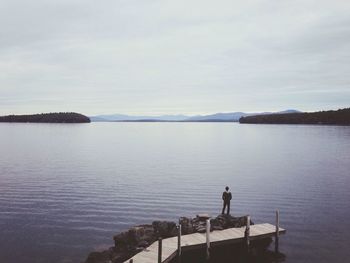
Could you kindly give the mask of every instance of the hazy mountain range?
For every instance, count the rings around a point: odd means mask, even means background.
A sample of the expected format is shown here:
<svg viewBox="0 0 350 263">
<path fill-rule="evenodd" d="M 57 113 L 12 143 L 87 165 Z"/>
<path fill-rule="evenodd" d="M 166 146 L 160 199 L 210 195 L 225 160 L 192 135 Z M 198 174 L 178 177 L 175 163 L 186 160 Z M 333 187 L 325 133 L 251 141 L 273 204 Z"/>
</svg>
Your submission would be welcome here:
<svg viewBox="0 0 350 263">
<path fill-rule="evenodd" d="M 164 121 L 164 122 L 168 121 L 181 122 L 238 122 L 241 117 L 258 115 L 273 114 L 281 114 L 296 113 L 301 112 L 296 110 L 284 110 L 286 111 L 274 112 L 248 113 L 241 112 L 221 113 L 217 113 L 209 115 L 197 115 L 193 116 L 181 115 L 171 115 L 149 116 L 135 116 L 119 114 L 111 114 L 103 115 L 89 116 L 92 122 L 128 122 L 126 121 L 135 122 L 160 122 Z"/>
</svg>

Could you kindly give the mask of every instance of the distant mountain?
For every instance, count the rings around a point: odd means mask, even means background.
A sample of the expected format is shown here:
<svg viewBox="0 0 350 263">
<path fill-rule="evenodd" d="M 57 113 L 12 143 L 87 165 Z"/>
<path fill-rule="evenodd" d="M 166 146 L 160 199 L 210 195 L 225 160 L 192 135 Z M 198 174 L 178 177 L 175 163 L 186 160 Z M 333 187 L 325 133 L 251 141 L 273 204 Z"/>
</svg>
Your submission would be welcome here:
<svg viewBox="0 0 350 263">
<path fill-rule="evenodd" d="M 189 117 L 188 116 L 182 115 L 171 115 L 151 116 L 135 116 L 119 114 L 113 114 L 109 115 L 102 115 L 92 116 L 90 117 L 91 121 L 96 122 L 106 122 L 125 121 L 182 121 Z"/>
<path fill-rule="evenodd" d="M 28 115 L 13 115 L 1 116 L 0 118 L 0 122 L 12 122 L 33 123 L 88 123 L 91 121 L 88 117 L 78 113 L 70 112 L 62 112 L 58 113 L 47 113 Z"/>
<path fill-rule="evenodd" d="M 302 112 L 297 110 L 291 109 L 287 109 L 289 110 L 281 111 L 274 114 L 283 114 L 296 113 L 300 113 Z"/>
<path fill-rule="evenodd" d="M 307 113 L 301 113 L 301 112 L 286 114 L 272 114 L 264 115 L 246 116 L 239 119 L 240 123 L 265 124 L 314 124 L 337 125 L 350 125 L 350 107 L 345 109 L 341 109 L 334 111 L 335 110 L 327 111 L 323 111 Z"/>
<path fill-rule="evenodd" d="M 192 121 L 211 122 L 209 121 L 217 122 L 221 121 L 222 122 L 227 122 L 229 121 L 234 122 L 238 122 L 241 117 L 256 115 L 275 114 L 286 114 L 300 112 L 296 110 L 286 110 L 284 111 L 276 112 L 272 112 L 252 113 L 237 112 L 229 113 L 218 113 L 210 115 L 198 116 L 194 116 L 187 119 L 184 121 Z"/>
<path fill-rule="evenodd" d="M 185 121 L 238 121 L 240 117 L 248 115 L 246 114 L 248 113 L 238 112 L 235 112 L 231 113 L 219 113 L 208 115 L 199 115 L 187 118 Z"/>
<path fill-rule="evenodd" d="M 172 115 L 150 116 L 134 116 L 118 114 L 106 115 L 99 115 L 90 117 L 91 121 L 96 122 L 120 122 L 124 121 L 147 122 L 168 121 L 181 122 L 238 122 L 241 117 L 249 116 L 253 115 L 274 114 L 281 114 L 296 113 L 300 111 L 294 110 L 286 110 L 279 112 L 273 113 L 269 112 L 257 113 L 231 112 L 233 113 L 217 113 L 209 115 L 198 115 L 194 116 L 178 115 Z"/>
</svg>

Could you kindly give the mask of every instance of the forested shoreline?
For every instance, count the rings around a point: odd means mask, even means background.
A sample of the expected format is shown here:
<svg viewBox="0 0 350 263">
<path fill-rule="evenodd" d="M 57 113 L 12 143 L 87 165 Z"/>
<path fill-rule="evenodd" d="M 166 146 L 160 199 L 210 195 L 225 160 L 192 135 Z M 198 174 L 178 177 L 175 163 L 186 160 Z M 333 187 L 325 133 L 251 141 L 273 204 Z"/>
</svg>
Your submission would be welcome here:
<svg viewBox="0 0 350 263">
<path fill-rule="evenodd" d="M 264 124 L 309 124 L 332 125 L 350 125 L 350 108 L 346 108 L 344 109 L 335 110 L 327 111 L 323 111 L 307 113 L 300 113 L 278 114 L 261 115 L 249 116 L 240 118 L 239 123 Z"/>
<path fill-rule="evenodd" d="M 61 112 L 57 113 L 44 113 L 40 114 L 24 115 L 14 115 L 0 116 L 0 122 L 8 122 L 31 123 L 90 123 L 90 119 L 86 116 L 78 113 L 70 112 Z"/>
</svg>

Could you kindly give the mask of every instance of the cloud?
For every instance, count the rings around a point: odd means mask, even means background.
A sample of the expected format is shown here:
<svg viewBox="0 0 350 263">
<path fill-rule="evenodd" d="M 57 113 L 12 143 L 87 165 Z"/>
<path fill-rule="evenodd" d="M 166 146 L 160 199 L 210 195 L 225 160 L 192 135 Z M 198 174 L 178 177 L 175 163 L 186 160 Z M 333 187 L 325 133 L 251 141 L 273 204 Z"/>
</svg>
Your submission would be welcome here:
<svg viewBox="0 0 350 263">
<path fill-rule="evenodd" d="M 3 0 L 0 12 L 0 77 L 1 113 L 70 110 L 91 114 L 106 113 L 150 114 L 185 113 L 190 114 L 242 110 L 248 111 L 265 110 L 279 110 L 292 107 L 304 110 L 345 107 L 350 99 L 349 88 L 350 48 L 348 44 L 350 39 L 350 25 L 348 15 L 350 8 L 348 1 L 255 1 L 189 1 L 147 0 L 143 1 L 125 0 L 114 1 L 50 0 Z"/>
</svg>

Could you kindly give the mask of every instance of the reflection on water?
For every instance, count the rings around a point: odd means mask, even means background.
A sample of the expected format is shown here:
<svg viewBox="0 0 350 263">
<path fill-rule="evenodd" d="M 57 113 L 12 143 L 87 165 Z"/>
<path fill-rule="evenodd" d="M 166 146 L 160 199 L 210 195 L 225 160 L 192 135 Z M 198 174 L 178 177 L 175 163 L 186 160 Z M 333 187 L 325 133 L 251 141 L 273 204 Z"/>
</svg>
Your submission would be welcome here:
<svg viewBox="0 0 350 263">
<path fill-rule="evenodd" d="M 287 229 L 287 235 L 281 237 L 280 250 L 287 255 L 285 262 L 342 262 L 350 256 L 348 248 L 350 237 L 350 173 L 350 128 L 330 126 L 256 125 L 242 125 L 230 123 L 98 123 L 73 125 L 57 124 L 9 124 L 1 123 L 0 131 L 0 261 L 8 263 L 21 262 L 35 263 L 81 262 L 93 248 L 113 244 L 112 238 L 114 234 L 137 224 L 149 223 L 156 219 L 177 221 L 179 216 L 193 216 L 201 211 L 215 215 L 220 212 L 222 187 L 229 185 L 232 191 L 231 213 L 238 215 L 250 214 L 255 223 L 274 222 L 274 210 L 280 209 L 281 226 Z"/>
<path fill-rule="evenodd" d="M 272 238 L 265 238 L 267 239 L 251 241 L 250 249 L 248 250 L 246 244 L 235 244 L 216 246 L 210 248 L 209 258 L 208 259 L 206 248 L 203 248 L 190 251 L 186 251 L 182 254 L 181 259 L 181 263 L 201 263 L 205 262 L 212 263 L 228 263 L 232 262 L 241 263 L 265 263 L 286 262 L 286 255 L 279 251 L 273 251 L 266 248 L 272 245 Z M 178 258 L 176 258 L 171 262 L 178 262 Z"/>
</svg>

